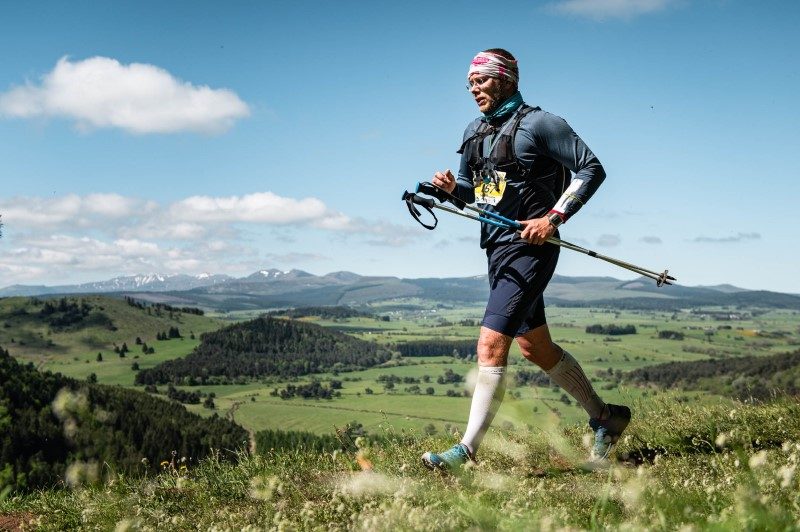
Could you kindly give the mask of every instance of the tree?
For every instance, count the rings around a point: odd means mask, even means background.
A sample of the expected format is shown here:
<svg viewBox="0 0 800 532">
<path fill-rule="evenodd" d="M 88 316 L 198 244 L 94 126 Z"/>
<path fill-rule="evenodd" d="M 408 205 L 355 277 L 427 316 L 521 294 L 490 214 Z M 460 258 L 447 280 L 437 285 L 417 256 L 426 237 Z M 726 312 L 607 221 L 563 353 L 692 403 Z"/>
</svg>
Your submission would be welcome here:
<svg viewBox="0 0 800 532">
<path fill-rule="evenodd" d="M 103 361 L 103 357 L 101 352 L 98 352 L 96 359 L 97 362 L 101 362 Z"/>
<path fill-rule="evenodd" d="M 92 384 L 96 384 L 97 382 L 97 377 L 95 373 L 90 373 L 88 377 L 87 378 L 87 382 Z"/>
</svg>

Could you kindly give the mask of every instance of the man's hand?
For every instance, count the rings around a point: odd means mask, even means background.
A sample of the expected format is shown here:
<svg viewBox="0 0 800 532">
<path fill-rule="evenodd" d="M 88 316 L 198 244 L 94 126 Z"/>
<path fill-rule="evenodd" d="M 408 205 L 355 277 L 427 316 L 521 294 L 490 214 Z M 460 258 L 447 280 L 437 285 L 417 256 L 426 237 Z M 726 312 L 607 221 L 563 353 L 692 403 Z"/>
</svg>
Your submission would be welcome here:
<svg viewBox="0 0 800 532">
<path fill-rule="evenodd" d="M 436 172 L 433 177 L 431 181 L 432 184 L 444 190 L 449 193 L 452 193 L 456 186 L 456 179 L 449 168 L 444 172 Z"/>
<path fill-rule="evenodd" d="M 532 244 L 540 245 L 546 242 L 556 231 L 556 227 L 551 224 L 546 216 L 544 217 L 519 221 L 522 225 L 521 234 L 521 238 Z"/>
</svg>

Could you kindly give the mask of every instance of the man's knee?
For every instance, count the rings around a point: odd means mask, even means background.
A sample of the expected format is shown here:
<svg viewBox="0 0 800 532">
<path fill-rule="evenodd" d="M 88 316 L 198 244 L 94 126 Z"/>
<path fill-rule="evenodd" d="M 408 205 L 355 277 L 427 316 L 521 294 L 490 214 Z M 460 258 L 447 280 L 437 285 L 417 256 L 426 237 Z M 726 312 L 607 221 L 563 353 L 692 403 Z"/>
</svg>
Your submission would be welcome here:
<svg viewBox="0 0 800 532">
<path fill-rule="evenodd" d="M 547 325 L 543 325 L 532 330 L 517 338 L 517 341 L 523 356 L 528 360 L 536 364 L 546 371 L 550 369 L 557 363 L 560 358 L 562 351 L 560 347 L 552 341 Z"/>
<path fill-rule="evenodd" d="M 481 365 L 494 366 L 505 366 L 507 363 L 507 357 L 512 338 L 503 334 L 486 327 L 481 327 L 477 348 L 479 362 Z"/>
</svg>

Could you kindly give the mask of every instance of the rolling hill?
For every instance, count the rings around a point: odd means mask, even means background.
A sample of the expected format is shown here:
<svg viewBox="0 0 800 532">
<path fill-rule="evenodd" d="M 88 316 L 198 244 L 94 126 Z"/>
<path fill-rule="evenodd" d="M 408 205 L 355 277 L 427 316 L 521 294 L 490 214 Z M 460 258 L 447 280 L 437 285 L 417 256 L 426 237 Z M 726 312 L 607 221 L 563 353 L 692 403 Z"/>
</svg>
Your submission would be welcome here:
<svg viewBox="0 0 800 532">
<path fill-rule="evenodd" d="M 217 329 L 222 325 L 219 321 L 202 315 L 195 309 L 181 309 L 152 305 L 148 306 L 128 300 L 99 295 L 71 296 L 52 299 L 17 297 L 0 299 L 0 345 L 4 345 L 12 355 L 44 363 L 63 357 L 101 353 L 107 356 L 126 343 L 130 349 L 141 349 L 136 345 L 136 338 L 158 349 L 157 335 L 175 328 L 186 337 Z"/>
<path fill-rule="evenodd" d="M 346 371 L 372 367 L 388 360 L 391 356 L 389 351 L 357 338 L 313 324 L 267 316 L 263 316 L 254 320 L 235 324 L 202 336 L 200 345 L 190 354 L 184 358 L 167 361 L 153 368 L 140 371 L 136 376 L 136 384 L 191 384 L 212 382 L 223 383 L 239 377 L 256 378 L 267 376 L 291 377 L 334 370 Z"/>
<path fill-rule="evenodd" d="M 128 295 L 140 300 L 177 306 L 196 306 L 220 312 L 316 306 L 360 306 L 383 302 L 414 299 L 424 305 L 473 303 L 485 301 L 488 291 L 486 275 L 454 278 L 410 278 L 363 276 L 349 272 L 336 272 L 320 276 L 299 270 L 282 271 L 273 269 L 259 271 L 242 278 L 207 275 L 188 284 L 186 280 L 152 275 L 146 278 L 157 280 L 133 285 L 123 277 L 100 283 L 55 287 L 8 287 L 0 290 L 0 295 L 45 293 L 50 295 L 59 290 L 63 293 L 109 293 L 117 296 Z M 654 282 L 645 278 L 626 281 L 608 277 L 568 277 L 555 275 L 545 294 L 549 303 L 564 306 L 584 306 L 660 310 L 673 310 L 703 306 L 746 306 L 800 310 L 800 296 L 767 291 L 751 291 L 728 285 L 697 287 L 677 285 L 657 288 Z"/>
</svg>

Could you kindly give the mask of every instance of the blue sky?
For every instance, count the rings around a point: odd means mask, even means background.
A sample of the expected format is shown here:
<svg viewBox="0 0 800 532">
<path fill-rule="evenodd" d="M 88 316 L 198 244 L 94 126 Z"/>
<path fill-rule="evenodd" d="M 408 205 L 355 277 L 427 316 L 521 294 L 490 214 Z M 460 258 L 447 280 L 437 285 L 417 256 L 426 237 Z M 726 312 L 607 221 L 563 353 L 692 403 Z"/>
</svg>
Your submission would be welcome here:
<svg viewBox="0 0 800 532">
<path fill-rule="evenodd" d="M 482 274 L 486 270 L 475 223 L 444 215 L 434 233 L 423 230 L 406 213 L 400 194 L 438 169 L 457 167 L 462 128 L 479 113 L 464 87 L 468 63 L 477 50 L 506 47 L 519 58 L 522 92 L 527 102 L 564 117 L 600 158 L 609 177 L 590 203 L 562 229 L 562 238 L 657 271 L 667 268 L 685 285 L 731 284 L 800 294 L 797 199 L 800 195 L 800 172 L 794 162 L 800 141 L 800 71 L 797 2 L 657 0 L 556 0 L 493 4 L 486 2 L 141 2 L 5 3 L 0 23 L 0 211 L 4 225 L 0 248 L 0 284 L 64 284 L 145 272 L 248 274 L 261 268 L 302 269 L 319 275 L 344 269 L 369 276 L 438 277 Z M 564 275 L 605 275 L 632 279 L 631 273 L 565 250 L 557 271 Z"/>
</svg>

